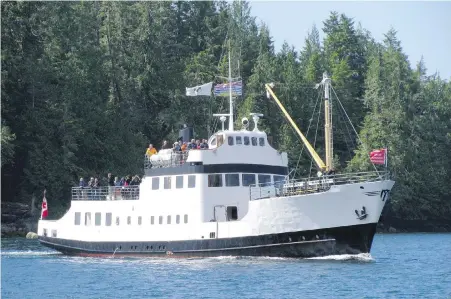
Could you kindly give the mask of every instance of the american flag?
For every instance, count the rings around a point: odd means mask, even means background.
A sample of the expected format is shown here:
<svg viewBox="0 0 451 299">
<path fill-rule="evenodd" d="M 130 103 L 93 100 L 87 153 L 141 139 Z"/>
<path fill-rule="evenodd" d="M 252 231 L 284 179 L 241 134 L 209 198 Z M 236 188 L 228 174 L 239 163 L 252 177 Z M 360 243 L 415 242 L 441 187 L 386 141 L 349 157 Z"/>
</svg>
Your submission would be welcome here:
<svg viewBox="0 0 451 299">
<path fill-rule="evenodd" d="M 214 95 L 217 96 L 229 96 L 229 83 L 224 83 L 226 84 L 218 84 L 214 86 Z M 241 96 L 242 94 L 242 82 L 241 80 L 239 81 L 235 81 L 231 83 L 232 87 L 232 96 Z"/>
</svg>

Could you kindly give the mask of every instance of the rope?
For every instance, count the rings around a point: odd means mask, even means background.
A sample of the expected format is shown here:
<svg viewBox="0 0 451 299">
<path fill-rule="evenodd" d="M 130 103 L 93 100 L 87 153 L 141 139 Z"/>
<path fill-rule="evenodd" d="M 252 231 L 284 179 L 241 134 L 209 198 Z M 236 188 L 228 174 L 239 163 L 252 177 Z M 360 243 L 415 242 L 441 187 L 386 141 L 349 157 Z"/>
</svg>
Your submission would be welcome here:
<svg viewBox="0 0 451 299">
<path fill-rule="evenodd" d="M 309 121 L 309 125 L 306 134 L 307 137 L 311 126 L 311 125 L 316 109 L 318 102 L 320 98 L 320 93 L 318 93 L 318 97 L 317 97 L 314 109 L 311 117 Z M 303 146 L 299 155 L 294 174 L 294 177 L 296 177 L 297 172 L 301 157 L 305 148 L 305 144 L 303 144 Z M 316 129 L 315 136 L 315 143 L 316 141 L 316 137 L 317 131 Z M 321 110 L 322 103 L 321 101 L 320 106 L 319 110 L 320 108 Z M 319 122 L 319 116 L 320 114 L 318 112 L 318 120 Z M 318 128 L 318 123 L 317 124 L 317 130 Z M 313 163 L 312 159 L 311 162 Z M 298 138 L 299 140 L 299 135 Z"/>
<path fill-rule="evenodd" d="M 370 158 L 370 154 L 367 148 L 363 142 L 361 140 L 350 119 L 343 106 L 336 93 L 334 88 L 331 85 L 331 88 L 335 95 L 340 106 L 343 110 L 350 124 L 356 135 L 358 140 L 363 147 L 367 154 L 368 158 Z M 376 172 L 379 176 L 379 173 L 376 167 L 373 163 L 371 163 Z"/>
</svg>

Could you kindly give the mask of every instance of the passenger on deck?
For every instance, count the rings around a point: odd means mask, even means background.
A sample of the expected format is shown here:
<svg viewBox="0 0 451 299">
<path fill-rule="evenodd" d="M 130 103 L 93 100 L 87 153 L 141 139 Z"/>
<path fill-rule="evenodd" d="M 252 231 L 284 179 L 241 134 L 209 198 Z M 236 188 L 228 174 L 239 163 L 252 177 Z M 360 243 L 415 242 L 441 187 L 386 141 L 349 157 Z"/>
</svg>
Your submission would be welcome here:
<svg viewBox="0 0 451 299">
<path fill-rule="evenodd" d="M 208 144 L 206 139 L 203 139 L 203 141 L 201 145 L 200 146 L 201 149 L 208 149 Z"/>
<path fill-rule="evenodd" d="M 87 199 L 86 198 L 86 193 L 87 195 L 86 191 L 82 190 L 78 190 L 78 193 L 77 191 L 79 198 Z M 87 186 L 86 183 L 82 177 L 81 176 L 79 183 L 79 188 L 82 189 L 86 187 Z"/>
<path fill-rule="evenodd" d="M 92 188 L 94 185 L 94 179 L 95 178 L 91 177 L 87 185 L 87 187 Z"/>
<path fill-rule="evenodd" d="M 120 181 L 120 186 L 124 186 L 126 181 L 125 178 L 126 177 L 122 177 Z"/>
<path fill-rule="evenodd" d="M 179 142 L 175 142 L 173 146 L 173 151 L 176 152 L 181 152 L 181 148 L 179 144 Z"/>
<path fill-rule="evenodd" d="M 94 179 L 93 186 L 91 187 L 96 188 L 100 187 L 100 183 L 97 177 Z"/>
<path fill-rule="evenodd" d="M 99 200 L 100 198 L 100 190 L 96 190 L 100 187 L 100 183 L 97 177 L 94 180 L 93 184 L 94 192 L 94 198 L 95 200 Z"/>
<path fill-rule="evenodd" d="M 184 142 L 181 147 L 182 152 L 183 151 L 186 151 L 188 149 L 188 145 L 187 142 Z"/>
<path fill-rule="evenodd" d="M 157 150 L 153 147 L 153 144 L 149 144 L 149 146 L 146 151 L 146 155 L 150 158 L 152 155 L 157 154 Z"/>
<path fill-rule="evenodd" d="M 115 177 L 114 180 L 114 186 L 116 187 L 120 187 L 121 186 L 121 182 L 118 177 Z"/>
<path fill-rule="evenodd" d="M 195 139 L 192 139 L 190 143 L 188 145 L 188 149 L 193 149 L 197 148 L 195 141 Z"/>
<path fill-rule="evenodd" d="M 131 175 L 128 175 L 125 180 L 125 182 L 124 186 L 129 186 L 131 182 L 132 178 L 131 179 Z"/>
<path fill-rule="evenodd" d="M 161 149 L 163 150 L 164 149 L 169 149 L 170 147 L 166 139 L 165 141 L 164 139 L 163 144 Z"/>
<path fill-rule="evenodd" d="M 84 178 L 81 177 L 79 183 L 79 187 L 82 188 L 86 187 L 87 186 L 85 180 L 84 182 Z"/>
<path fill-rule="evenodd" d="M 201 144 L 200 140 L 196 140 L 196 144 L 195 147 L 196 145 L 195 149 L 201 149 Z"/>
<path fill-rule="evenodd" d="M 108 180 L 108 186 L 113 186 L 115 185 L 114 180 L 114 178 L 112 174 L 110 173 L 108 173 L 107 182 Z"/>
<path fill-rule="evenodd" d="M 140 177 L 137 175 L 135 175 L 132 180 L 130 184 L 131 185 L 139 185 L 141 181 Z"/>
</svg>

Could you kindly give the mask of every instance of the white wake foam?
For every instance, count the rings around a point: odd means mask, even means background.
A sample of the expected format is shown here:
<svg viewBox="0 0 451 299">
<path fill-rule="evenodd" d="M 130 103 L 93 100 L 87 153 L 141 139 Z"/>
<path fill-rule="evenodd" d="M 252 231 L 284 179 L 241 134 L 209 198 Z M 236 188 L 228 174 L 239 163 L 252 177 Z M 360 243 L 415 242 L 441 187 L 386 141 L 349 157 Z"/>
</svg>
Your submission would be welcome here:
<svg viewBox="0 0 451 299">
<path fill-rule="evenodd" d="M 52 255 L 56 255 L 61 254 L 55 251 L 35 251 L 30 250 L 26 251 L 1 251 L 1 255 L 4 256 L 37 256 Z"/>
<path fill-rule="evenodd" d="M 371 254 L 367 253 L 361 253 L 359 254 L 354 254 L 356 255 L 349 254 L 337 255 L 333 255 L 318 257 L 306 258 L 309 260 L 328 260 L 345 261 L 352 260 L 364 262 L 370 262 L 375 260 L 372 258 Z"/>
</svg>

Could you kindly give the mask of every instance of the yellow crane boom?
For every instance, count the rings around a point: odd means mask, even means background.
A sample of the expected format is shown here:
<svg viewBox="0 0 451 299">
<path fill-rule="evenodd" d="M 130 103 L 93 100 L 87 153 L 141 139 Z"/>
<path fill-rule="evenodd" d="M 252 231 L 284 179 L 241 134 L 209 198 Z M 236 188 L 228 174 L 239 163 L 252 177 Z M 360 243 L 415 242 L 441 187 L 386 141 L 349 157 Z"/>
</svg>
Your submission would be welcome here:
<svg viewBox="0 0 451 299">
<path fill-rule="evenodd" d="M 316 164 L 321 171 L 325 171 L 326 170 L 326 166 L 322 159 L 321 159 L 312 146 L 306 138 L 302 133 L 284 107 L 277 97 L 269 84 L 265 84 L 265 87 L 267 91 L 275 101 L 286 117 L 292 126 L 298 134 L 304 143 L 308 150 L 308 151 L 314 160 Z"/>
</svg>

